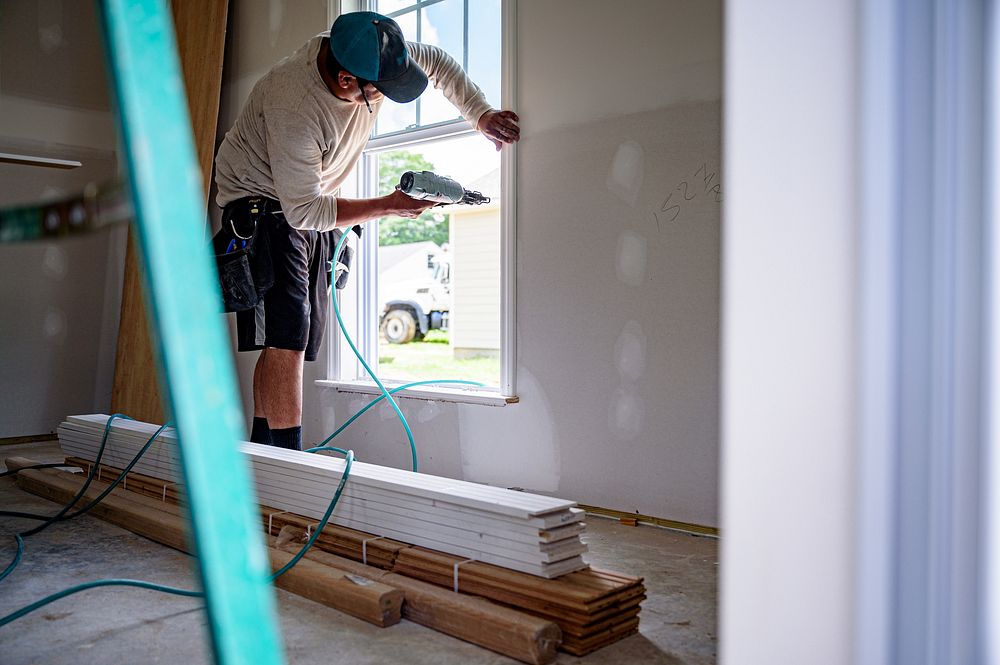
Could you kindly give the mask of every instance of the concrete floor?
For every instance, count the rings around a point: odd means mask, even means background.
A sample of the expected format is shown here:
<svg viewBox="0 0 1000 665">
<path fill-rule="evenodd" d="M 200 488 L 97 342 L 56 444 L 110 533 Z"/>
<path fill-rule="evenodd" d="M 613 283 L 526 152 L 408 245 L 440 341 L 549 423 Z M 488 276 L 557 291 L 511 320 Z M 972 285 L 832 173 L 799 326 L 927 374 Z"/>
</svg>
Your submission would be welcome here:
<svg viewBox="0 0 1000 665">
<path fill-rule="evenodd" d="M 588 520 L 589 560 L 593 565 L 645 577 L 648 596 L 642 608 L 640 633 L 582 659 L 561 653 L 556 662 L 592 665 L 630 663 L 708 664 L 716 662 L 717 541 L 646 526 L 630 527 L 594 516 Z M 207 650 L 206 623 L 201 601 L 138 589 L 108 588 L 89 591 L 60 600 L 0 629 L 0 662 L 9 664 L 144 663 L 191 665 L 212 661 Z M 134 578 L 192 589 L 191 558 L 94 518 L 84 517 L 54 526 L 27 540 L 24 558 L 16 571 L 0 584 L 0 616 L 68 586 L 106 577 Z M 512 664 L 513 660 L 404 620 L 396 626 L 381 629 L 279 589 L 278 602 L 287 662 L 294 663 Z M 0 507 L 7 510 L 51 513 L 56 505 L 20 491 L 9 478 L 0 480 Z M 42 461 L 62 461 L 58 446 L 51 442 L 0 447 L 0 459 L 21 454 Z M 5 566 L 14 551 L 12 534 L 29 528 L 29 521 L 0 518 L 0 566 Z"/>
</svg>

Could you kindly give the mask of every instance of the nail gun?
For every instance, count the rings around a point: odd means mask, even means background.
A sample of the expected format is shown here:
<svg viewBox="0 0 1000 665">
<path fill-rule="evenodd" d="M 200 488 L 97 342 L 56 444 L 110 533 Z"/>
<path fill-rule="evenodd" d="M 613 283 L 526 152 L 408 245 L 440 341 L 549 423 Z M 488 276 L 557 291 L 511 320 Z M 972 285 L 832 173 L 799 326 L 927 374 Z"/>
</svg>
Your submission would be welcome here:
<svg viewBox="0 0 1000 665">
<path fill-rule="evenodd" d="M 449 177 L 439 175 L 429 171 L 408 171 L 402 174 L 398 188 L 405 193 L 415 199 L 430 200 L 445 204 L 463 204 L 478 205 L 491 202 L 489 198 L 477 191 L 471 191 L 463 188 L 461 184 Z"/>
</svg>

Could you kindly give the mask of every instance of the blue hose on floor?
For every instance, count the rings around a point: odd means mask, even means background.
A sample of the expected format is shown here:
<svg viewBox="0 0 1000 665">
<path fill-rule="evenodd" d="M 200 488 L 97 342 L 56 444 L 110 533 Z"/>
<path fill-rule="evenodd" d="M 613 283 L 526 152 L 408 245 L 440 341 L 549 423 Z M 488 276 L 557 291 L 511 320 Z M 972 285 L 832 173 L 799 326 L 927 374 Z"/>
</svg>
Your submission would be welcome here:
<svg viewBox="0 0 1000 665">
<path fill-rule="evenodd" d="M 21 561 L 25 547 L 23 537 L 30 536 L 40 532 L 56 522 L 72 518 L 92 508 L 96 501 L 74 514 L 66 517 L 66 513 L 75 505 L 86 492 L 94 478 L 105 450 L 112 423 L 116 418 L 132 419 L 122 414 L 113 414 L 109 418 L 105 427 L 101 443 L 93 466 L 84 484 L 71 501 L 62 508 L 57 514 L 49 516 L 11 511 L 0 511 L 0 516 L 14 517 L 41 520 L 42 524 L 28 530 L 15 535 L 16 545 L 16 553 L 10 564 L 0 574 L 0 581 L 9 576 Z M 150 440 L 143 449 L 144 452 L 163 428 L 161 428 Z M 50 465 L 37 465 L 30 468 L 43 468 Z"/>
</svg>

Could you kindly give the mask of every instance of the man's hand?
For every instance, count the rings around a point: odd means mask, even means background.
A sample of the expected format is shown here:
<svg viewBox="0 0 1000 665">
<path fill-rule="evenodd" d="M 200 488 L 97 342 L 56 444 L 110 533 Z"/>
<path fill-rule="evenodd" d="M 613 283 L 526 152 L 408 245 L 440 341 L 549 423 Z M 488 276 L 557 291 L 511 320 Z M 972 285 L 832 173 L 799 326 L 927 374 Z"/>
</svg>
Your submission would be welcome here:
<svg viewBox="0 0 1000 665">
<path fill-rule="evenodd" d="M 496 146 L 498 152 L 504 143 L 510 144 L 520 139 L 519 118 L 513 111 L 501 111 L 491 110 L 483 114 L 478 121 L 476 128 L 480 132 Z"/>
<path fill-rule="evenodd" d="M 400 190 L 397 189 L 386 197 L 390 210 L 388 214 L 406 218 L 415 218 L 430 208 L 435 206 L 438 202 L 421 199 L 416 199 L 406 194 Z"/>
</svg>

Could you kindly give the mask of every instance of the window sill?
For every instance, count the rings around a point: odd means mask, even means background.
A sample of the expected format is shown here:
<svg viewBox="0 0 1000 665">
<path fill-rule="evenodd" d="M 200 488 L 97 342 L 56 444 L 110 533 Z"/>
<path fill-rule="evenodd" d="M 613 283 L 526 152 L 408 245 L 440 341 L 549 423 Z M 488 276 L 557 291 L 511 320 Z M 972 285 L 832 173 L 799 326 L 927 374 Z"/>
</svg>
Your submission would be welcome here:
<svg viewBox="0 0 1000 665">
<path fill-rule="evenodd" d="M 448 387 L 416 387 L 393 393 L 393 397 L 473 404 L 501 407 L 520 402 L 516 396 L 504 396 L 495 391 L 447 388 Z M 322 387 L 335 389 L 339 392 L 375 395 L 380 395 L 381 391 L 378 386 L 371 382 L 355 381 L 316 380 L 315 385 Z M 388 389 L 392 390 L 394 386 L 386 384 Z"/>
</svg>

